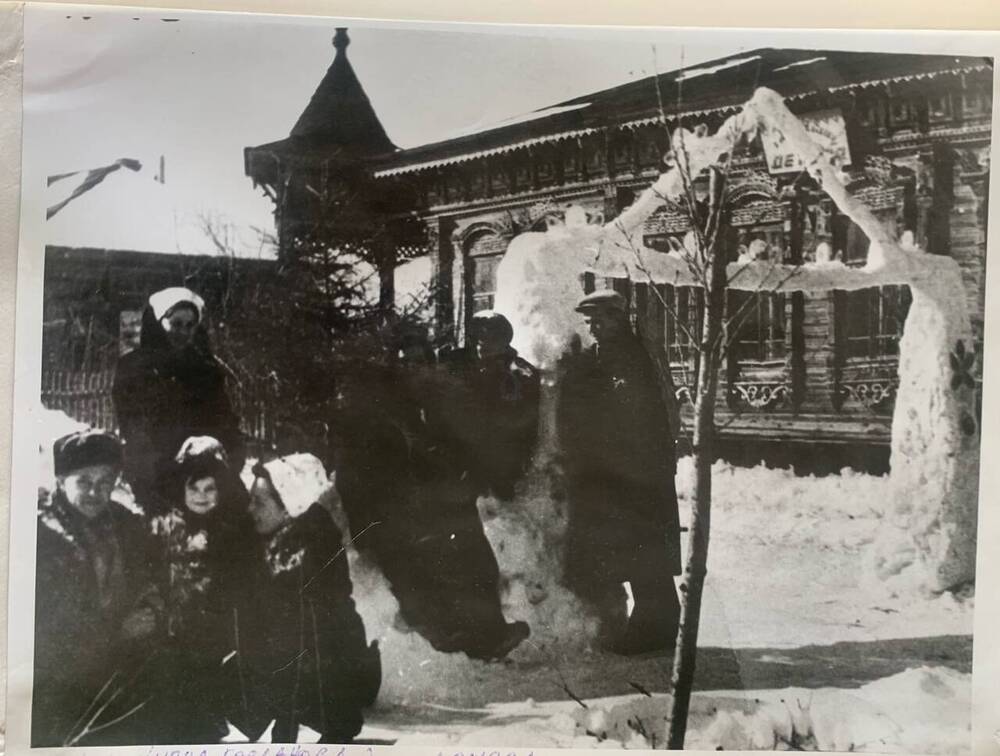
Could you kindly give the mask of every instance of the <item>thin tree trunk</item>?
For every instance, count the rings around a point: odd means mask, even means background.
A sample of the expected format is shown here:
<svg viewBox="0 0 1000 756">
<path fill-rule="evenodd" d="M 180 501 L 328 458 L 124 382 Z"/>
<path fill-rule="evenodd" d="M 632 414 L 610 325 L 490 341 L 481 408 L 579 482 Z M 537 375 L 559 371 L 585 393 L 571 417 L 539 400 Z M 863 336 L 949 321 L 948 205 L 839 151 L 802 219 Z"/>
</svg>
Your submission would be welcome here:
<svg viewBox="0 0 1000 756">
<path fill-rule="evenodd" d="M 667 747 L 672 750 L 683 750 L 691 695 L 695 676 L 701 601 L 707 568 L 712 488 L 711 468 L 714 460 L 715 442 L 715 407 L 719 373 L 726 290 L 727 234 L 724 229 L 717 234 L 706 233 L 706 238 L 715 238 L 714 249 L 707 250 L 709 268 L 708 285 L 704 301 L 704 314 L 695 406 L 693 445 L 696 483 L 693 500 L 688 555 L 681 587 L 681 620 L 671 684 L 673 698 L 670 716 Z M 715 219 L 710 212 L 709 224 L 726 222 L 718 205 L 722 200 L 723 179 L 716 169 L 712 175 L 712 201 Z"/>
</svg>

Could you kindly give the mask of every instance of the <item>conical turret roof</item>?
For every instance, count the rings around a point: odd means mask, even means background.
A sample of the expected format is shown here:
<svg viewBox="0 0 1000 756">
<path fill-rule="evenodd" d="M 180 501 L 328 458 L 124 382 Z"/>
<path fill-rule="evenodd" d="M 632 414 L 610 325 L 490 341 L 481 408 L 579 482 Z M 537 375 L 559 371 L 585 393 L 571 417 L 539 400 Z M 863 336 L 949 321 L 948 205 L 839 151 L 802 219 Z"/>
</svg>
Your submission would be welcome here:
<svg viewBox="0 0 1000 756">
<path fill-rule="evenodd" d="M 352 157 L 367 157 L 395 152 L 396 148 L 387 135 L 348 59 L 346 51 L 349 41 L 346 28 L 337 28 L 333 42 L 336 52 L 333 62 L 290 133 L 290 137 L 320 144 L 339 146 L 348 150 Z"/>
</svg>

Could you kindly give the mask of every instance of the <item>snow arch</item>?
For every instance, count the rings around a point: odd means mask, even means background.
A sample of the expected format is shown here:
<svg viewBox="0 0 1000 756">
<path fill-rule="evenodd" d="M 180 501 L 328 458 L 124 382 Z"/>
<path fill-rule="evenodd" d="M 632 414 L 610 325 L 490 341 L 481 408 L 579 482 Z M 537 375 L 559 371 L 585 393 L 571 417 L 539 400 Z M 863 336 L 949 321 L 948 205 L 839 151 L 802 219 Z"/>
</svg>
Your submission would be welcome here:
<svg viewBox="0 0 1000 756">
<path fill-rule="evenodd" d="M 898 241 L 846 188 L 844 178 L 774 91 L 762 88 L 714 134 L 677 130 L 672 137 L 678 161 L 617 218 L 603 225 L 590 225 L 582 208 L 570 208 L 564 223 L 543 233 L 528 233 L 515 237 L 498 269 L 495 309 L 507 315 L 515 326 L 515 348 L 550 374 L 573 338 L 587 339 L 574 307 L 580 295 L 581 273 L 679 285 L 701 285 L 691 271 L 688 249 L 662 254 L 633 241 L 645 220 L 665 202 L 682 199 L 685 180 L 718 163 L 744 135 L 772 131 L 788 142 L 837 206 L 862 229 L 871 241 L 866 267 L 854 270 L 837 263 L 813 263 L 795 268 L 762 261 L 729 264 L 730 287 L 743 290 L 804 291 L 852 290 L 885 285 L 909 285 L 913 298 L 900 344 L 899 386 L 892 424 L 891 453 L 892 503 L 872 556 L 872 568 L 881 578 L 903 581 L 937 593 L 974 579 L 979 453 L 979 435 L 974 413 L 974 389 L 962 374 L 969 369 L 972 335 L 960 269 L 955 259 L 925 253 L 914 246 L 908 234 Z M 551 418 L 542 425 L 542 449 L 552 452 Z"/>
</svg>

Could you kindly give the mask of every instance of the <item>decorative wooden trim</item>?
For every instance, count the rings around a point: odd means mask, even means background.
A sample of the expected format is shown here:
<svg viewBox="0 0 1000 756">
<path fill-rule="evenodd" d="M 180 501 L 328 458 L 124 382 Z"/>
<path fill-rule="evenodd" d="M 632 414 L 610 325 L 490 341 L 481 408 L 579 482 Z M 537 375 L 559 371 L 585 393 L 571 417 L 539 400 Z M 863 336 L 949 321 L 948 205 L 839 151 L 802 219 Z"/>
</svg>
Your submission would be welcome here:
<svg viewBox="0 0 1000 756">
<path fill-rule="evenodd" d="M 790 401 L 793 393 L 792 386 L 786 382 L 765 382 L 737 381 L 729 385 L 729 393 L 733 399 L 756 410 L 771 410 L 784 403 Z"/>
</svg>

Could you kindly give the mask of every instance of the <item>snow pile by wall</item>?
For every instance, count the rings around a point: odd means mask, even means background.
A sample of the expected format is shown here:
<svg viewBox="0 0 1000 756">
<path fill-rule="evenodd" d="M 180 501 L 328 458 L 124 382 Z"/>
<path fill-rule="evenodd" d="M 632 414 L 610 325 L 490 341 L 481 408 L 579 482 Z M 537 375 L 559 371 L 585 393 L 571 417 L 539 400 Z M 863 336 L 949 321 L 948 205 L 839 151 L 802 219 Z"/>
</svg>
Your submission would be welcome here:
<svg viewBox="0 0 1000 756">
<path fill-rule="evenodd" d="M 700 638 L 703 645 L 743 648 L 786 647 L 947 635 L 971 635 L 974 604 L 969 591 L 958 594 L 928 595 L 885 582 L 871 567 L 880 554 L 878 541 L 888 532 L 900 533 L 900 543 L 911 537 L 893 524 L 893 483 L 889 475 L 876 476 L 845 469 L 836 475 L 799 477 L 791 469 L 737 467 L 720 461 L 713 466 L 713 528 Z M 682 523 L 689 514 L 688 502 L 694 489 L 693 460 L 685 456 L 679 460 L 677 482 Z"/>
<path fill-rule="evenodd" d="M 885 516 L 884 504 L 891 490 L 889 476 L 876 476 L 844 468 L 837 476 L 798 476 L 791 468 L 771 468 L 762 464 L 751 468 L 738 467 L 719 460 L 713 466 L 713 525 L 720 532 L 738 534 L 757 543 L 776 548 L 798 546 L 813 547 L 818 553 L 830 549 L 857 551 L 871 544 L 875 537 L 871 527 Z M 678 460 L 677 483 L 678 499 L 683 502 L 692 499 L 695 487 L 694 458 L 686 456 Z M 714 555 L 721 560 L 728 558 L 727 552 Z"/>
</svg>

